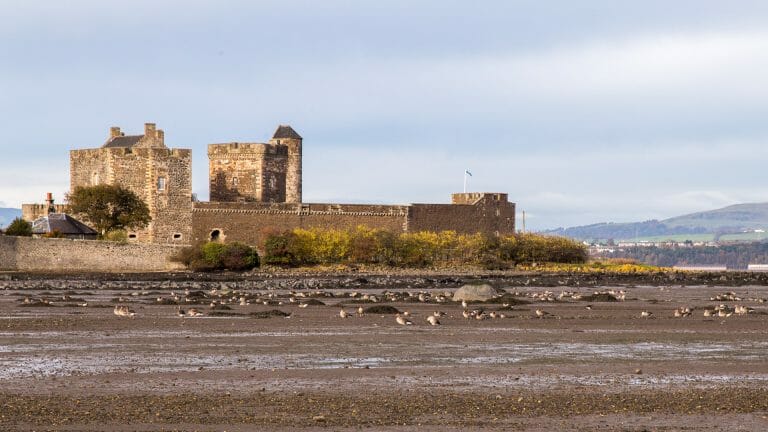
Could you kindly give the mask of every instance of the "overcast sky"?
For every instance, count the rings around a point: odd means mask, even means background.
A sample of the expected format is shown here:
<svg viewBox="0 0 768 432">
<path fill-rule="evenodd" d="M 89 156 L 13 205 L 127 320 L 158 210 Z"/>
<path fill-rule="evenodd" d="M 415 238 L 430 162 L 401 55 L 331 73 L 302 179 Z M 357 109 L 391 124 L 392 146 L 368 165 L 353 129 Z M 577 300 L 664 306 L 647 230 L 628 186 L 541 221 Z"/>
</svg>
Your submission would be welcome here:
<svg viewBox="0 0 768 432">
<path fill-rule="evenodd" d="M 699 0 L 425 1 L 314 1 L 76 0 L 0 1 L 0 207 L 40 201 L 48 190 L 61 198 L 69 185 L 68 150 L 102 146 L 110 126 L 121 126 L 127 134 L 141 134 L 144 122 L 155 122 L 166 134 L 167 146 L 193 149 L 194 190 L 202 200 L 208 197 L 206 144 L 215 142 L 267 140 L 279 123 L 290 123 L 304 138 L 304 200 L 310 202 L 448 202 L 452 192 L 461 192 L 464 168 L 471 169 L 470 191 L 504 191 L 527 215 L 528 228 L 541 229 L 608 221 L 633 221 L 660 218 L 742 202 L 768 201 L 765 172 L 768 157 L 768 1 Z"/>
</svg>

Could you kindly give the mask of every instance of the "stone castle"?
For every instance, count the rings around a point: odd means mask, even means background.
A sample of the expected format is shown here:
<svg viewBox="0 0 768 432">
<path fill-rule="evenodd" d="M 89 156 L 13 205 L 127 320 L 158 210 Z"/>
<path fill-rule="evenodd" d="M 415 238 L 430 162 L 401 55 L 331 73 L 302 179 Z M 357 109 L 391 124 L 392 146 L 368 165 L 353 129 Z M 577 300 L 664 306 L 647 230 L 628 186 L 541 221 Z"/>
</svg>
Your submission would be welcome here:
<svg viewBox="0 0 768 432">
<path fill-rule="evenodd" d="M 207 240 L 238 241 L 259 246 L 267 234 L 299 227 L 349 229 L 361 225 L 398 232 L 455 230 L 460 233 L 512 234 L 515 230 L 515 204 L 508 202 L 506 193 L 453 193 L 451 204 L 372 205 L 364 204 L 308 203 L 302 202 L 302 137 L 290 126 L 280 125 L 268 143 L 238 143 L 210 144 L 208 148 L 209 164 L 210 202 L 196 202 L 192 192 L 191 149 L 171 149 L 165 145 L 164 132 L 151 123 L 146 123 L 143 135 L 125 135 L 119 127 L 112 127 L 105 143 L 99 148 L 70 151 L 70 188 L 103 184 L 117 184 L 128 188 L 145 200 L 153 220 L 146 229 L 128 233 L 129 241 L 166 244 L 189 244 Z M 24 217 L 29 220 L 43 215 L 54 206 L 52 200 L 45 205 L 33 204 L 23 206 Z"/>
</svg>

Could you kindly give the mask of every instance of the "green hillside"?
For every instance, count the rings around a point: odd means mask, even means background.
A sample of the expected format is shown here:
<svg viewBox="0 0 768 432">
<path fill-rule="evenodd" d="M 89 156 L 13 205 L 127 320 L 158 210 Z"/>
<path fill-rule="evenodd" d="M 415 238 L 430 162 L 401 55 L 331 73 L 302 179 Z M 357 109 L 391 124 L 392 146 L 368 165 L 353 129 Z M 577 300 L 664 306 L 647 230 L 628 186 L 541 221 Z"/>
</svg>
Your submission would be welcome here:
<svg viewBox="0 0 768 432">
<path fill-rule="evenodd" d="M 615 240 L 678 241 L 710 241 L 718 239 L 722 241 L 753 241 L 766 239 L 765 233 L 754 233 L 753 230 L 762 229 L 768 231 L 768 202 L 734 205 L 715 210 L 689 214 L 659 221 L 655 220 L 632 223 L 601 223 L 583 226 L 550 230 L 544 233 L 565 236 L 581 240 L 594 240 L 603 241 L 611 239 Z"/>
<path fill-rule="evenodd" d="M 660 221 L 669 227 L 701 227 L 713 232 L 728 227 L 732 227 L 738 229 L 768 229 L 768 203 L 753 203 L 749 204 L 738 204 L 715 210 L 695 213 L 672 218 Z"/>
</svg>

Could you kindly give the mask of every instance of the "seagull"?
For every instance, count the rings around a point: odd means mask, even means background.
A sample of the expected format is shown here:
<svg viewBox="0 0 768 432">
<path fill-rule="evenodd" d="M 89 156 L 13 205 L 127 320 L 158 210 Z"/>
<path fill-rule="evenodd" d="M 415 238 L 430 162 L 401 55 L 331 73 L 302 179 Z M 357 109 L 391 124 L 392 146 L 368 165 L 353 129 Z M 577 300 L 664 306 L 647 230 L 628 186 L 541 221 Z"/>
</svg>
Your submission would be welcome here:
<svg viewBox="0 0 768 432">
<path fill-rule="evenodd" d="M 302 303 L 297 306 L 300 308 L 304 308 L 308 307 L 308 303 Z"/>
<path fill-rule="evenodd" d="M 587 310 L 592 310 L 592 305 L 588 305 L 584 308 Z"/>
<path fill-rule="evenodd" d="M 196 317 L 203 316 L 203 313 L 197 309 L 195 308 L 191 308 L 186 312 L 187 314 L 187 316 Z"/>
<path fill-rule="evenodd" d="M 652 314 L 654 313 L 647 311 L 642 311 L 640 315 L 640 316 L 644 318 L 648 318 L 654 315 Z"/>
<path fill-rule="evenodd" d="M 350 315 L 343 309 L 342 308 L 339 312 L 339 316 L 342 318 L 348 318 Z"/>
<path fill-rule="evenodd" d="M 431 315 L 427 317 L 427 321 L 433 326 L 439 325 L 441 324 L 437 317 L 433 315 Z"/>
<path fill-rule="evenodd" d="M 446 314 L 445 312 L 435 311 L 434 313 L 433 311 L 433 316 L 438 317 L 445 316 Z"/>
<path fill-rule="evenodd" d="M 467 302 L 465 301 L 467 300 L 462 300 L 462 307 L 466 309 L 468 306 Z"/>
<path fill-rule="evenodd" d="M 540 318 L 545 318 L 543 317 L 547 316 L 551 314 L 547 312 L 540 309 L 536 309 L 535 312 L 536 316 Z"/>
<path fill-rule="evenodd" d="M 133 317 L 136 315 L 135 311 L 134 311 L 127 306 L 115 306 L 113 313 L 118 316 Z"/>
<path fill-rule="evenodd" d="M 467 309 L 463 310 L 462 314 L 465 319 L 469 319 L 471 315 L 471 314 Z"/>
<path fill-rule="evenodd" d="M 396 322 L 401 325 L 411 325 L 413 324 L 412 321 L 406 318 L 399 314 L 397 314 L 396 317 Z"/>
<path fill-rule="evenodd" d="M 182 317 L 184 317 L 186 314 L 186 312 L 180 308 L 180 305 L 177 309 L 177 316 Z"/>
<path fill-rule="evenodd" d="M 357 315 L 361 317 L 364 315 L 364 310 L 362 306 L 359 306 L 357 310 Z"/>
<path fill-rule="evenodd" d="M 405 311 L 401 314 L 406 317 L 410 317 L 410 315 L 411 315 L 409 311 Z"/>
</svg>

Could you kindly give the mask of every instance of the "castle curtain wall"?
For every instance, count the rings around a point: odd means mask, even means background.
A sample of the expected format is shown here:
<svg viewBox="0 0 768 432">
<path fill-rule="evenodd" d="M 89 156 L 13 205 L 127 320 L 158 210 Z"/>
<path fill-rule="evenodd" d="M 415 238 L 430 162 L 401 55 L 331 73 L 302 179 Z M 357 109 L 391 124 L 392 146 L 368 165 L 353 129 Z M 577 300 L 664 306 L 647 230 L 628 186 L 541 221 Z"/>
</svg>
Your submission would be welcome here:
<svg viewBox="0 0 768 432">
<path fill-rule="evenodd" d="M 216 231 L 220 239 L 229 242 L 237 241 L 260 247 L 269 233 L 282 232 L 296 228 L 306 228 L 353 229 L 360 225 L 402 233 L 405 229 L 408 210 L 407 206 L 331 204 L 303 204 L 211 203 L 195 203 L 192 215 L 193 225 L 193 241 L 198 242 L 211 240 L 211 234 Z"/>
</svg>

